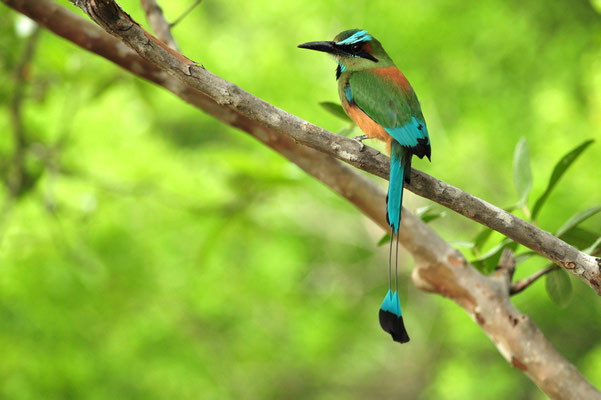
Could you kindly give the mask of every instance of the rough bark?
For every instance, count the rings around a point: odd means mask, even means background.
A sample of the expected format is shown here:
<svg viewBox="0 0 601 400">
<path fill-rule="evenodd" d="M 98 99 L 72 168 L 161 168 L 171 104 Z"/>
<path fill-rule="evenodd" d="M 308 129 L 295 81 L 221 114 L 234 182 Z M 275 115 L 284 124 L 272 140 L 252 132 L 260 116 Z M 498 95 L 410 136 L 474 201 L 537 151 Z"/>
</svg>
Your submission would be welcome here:
<svg viewBox="0 0 601 400">
<path fill-rule="evenodd" d="M 155 0 L 140 0 L 142 6 L 147 16 L 148 21 L 153 30 L 158 38 L 171 48 L 177 51 L 180 51 L 171 32 L 171 28 L 164 16 L 161 8 Z"/>
</svg>

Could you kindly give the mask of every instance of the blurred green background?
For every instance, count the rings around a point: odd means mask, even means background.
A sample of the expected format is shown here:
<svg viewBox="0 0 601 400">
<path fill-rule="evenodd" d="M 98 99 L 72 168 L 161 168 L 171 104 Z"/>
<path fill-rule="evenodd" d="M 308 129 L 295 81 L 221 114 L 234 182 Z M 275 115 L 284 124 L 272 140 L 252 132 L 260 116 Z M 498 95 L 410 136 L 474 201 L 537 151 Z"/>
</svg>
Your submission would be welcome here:
<svg viewBox="0 0 601 400">
<path fill-rule="evenodd" d="M 410 282 L 412 259 L 403 252 L 400 295 L 412 342 L 399 347 L 378 327 L 377 310 L 386 289 L 387 247 L 376 247 L 383 232 L 337 195 L 246 134 L 224 126 L 163 90 L 130 75 L 42 29 L 27 75 L 22 119 L 28 146 L 25 162 L 29 185 L 11 202 L 6 182 L 14 151 L 10 111 L 15 85 L 15 70 L 29 39 L 25 21 L 4 5 L 0 6 L 0 166 L 3 177 L 0 236 L 0 399 L 389 399 L 541 399 L 546 398 L 524 374 L 508 364 L 469 316 L 449 300 L 418 291 Z M 322 101 L 338 101 L 332 60 L 327 56 L 295 48 L 301 42 L 330 39 L 341 30 L 364 27 L 380 40 L 418 92 L 431 133 L 433 162 L 416 161 L 413 166 L 497 205 L 508 206 L 517 202 L 512 175 L 513 150 L 522 135 L 529 143 L 534 182 L 532 202 L 544 191 L 555 163 L 571 148 L 601 133 L 601 0 L 542 1 L 494 0 L 464 2 L 445 0 L 287 2 L 205 0 L 173 30 L 183 54 L 267 101 L 337 133 L 346 125 L 317 104 Z M 516 305 L 539 325 L 551 341 L 597 387 L 601 386 L 601 302 L 591 289 L 573 279 L 573 300 L 561 309 L 548 298 L 543 280 L 513 299 Z M 554 231 L 576 212 L 601 203 L 601 143 L 595 143 L 579 158 L 549 199 L 537 222 L 543 229 Z M 451 212 L 430 223 L 447 241 L 471 241 L 482 227 Z M 192 0 L 160 1 L 169 20 L 175 20 Z M 525 277 L 547 263 L 538 257 L 518 266 L 516 277 Z M 137 0 L 119 2 L 141 24 L 147 25 Z M 431 202 L 407 193 L 404 204 L 413 211 Z M 581 225 L 590 231 L 600 231 L 599 214 Z M 491 247 L 502 238 L 494 236 L 486 246 Z M 460 248 L 472 260 L 470 249 Z M 59 2 L 78 13 L 67 1 Z"/>
</svg>

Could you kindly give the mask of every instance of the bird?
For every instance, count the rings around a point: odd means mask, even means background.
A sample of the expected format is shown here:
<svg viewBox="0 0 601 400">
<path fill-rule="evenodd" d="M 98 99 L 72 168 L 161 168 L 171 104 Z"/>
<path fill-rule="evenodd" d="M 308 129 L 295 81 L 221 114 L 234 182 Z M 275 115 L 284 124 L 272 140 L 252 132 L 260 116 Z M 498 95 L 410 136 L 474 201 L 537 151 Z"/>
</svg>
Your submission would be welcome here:
<svg viewBox="0 0 601 400">
<path fill-rule="evenodd" d="M 398 233 L 401 217 L 403 190 L 405 182 L 410 183 L 411 162 L 414 155 L 421 159 L 425 156 L 431 161 L 431 150 L 429 134 L 417 95 L 405 76 L 398 68 L 377 39 L 363 29 L 352 29 L 341 32 L 331 41 L 314 41 L 301 44 L 297 47 L 328 53 L 337 61 L 336 74 L 339 95 L 344 111 L 365 134 L 354 138 L 363 145 L 362 141 L 366 139 L 377 139 L 384 142 L 390 155 L 390 168 L 389 183 L 386 202 L 386 217 L 391 229 L 389 251 L 388 274 L 388 289 L 379 311 L 379 321 L 383 330 L 391 335 L 394 342 L 405 343 L 410 340 L 404 324 L 398 293 L 397 269 L 398 265 Z M 394 288 L 392 284 L 392 252 L 394 235 L 396 239 L 396 254 Z"/>
</svg>

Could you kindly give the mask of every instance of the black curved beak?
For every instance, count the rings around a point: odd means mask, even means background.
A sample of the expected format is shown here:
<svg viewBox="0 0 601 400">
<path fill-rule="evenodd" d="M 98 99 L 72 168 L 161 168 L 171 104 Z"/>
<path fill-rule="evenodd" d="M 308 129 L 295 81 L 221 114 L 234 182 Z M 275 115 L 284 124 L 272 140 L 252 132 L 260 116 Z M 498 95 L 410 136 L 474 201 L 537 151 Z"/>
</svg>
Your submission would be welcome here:
<svg viewBox="0 0 601 400">
<path fill-rule="evenodd" d="M 296 47 L 314 50 L 324 52 L 335 55 L 339 54 L 340 55 L 346 53 L 338 47 L 335 42 L 331 41 L 316 41 L 312 42 L 309 42 L 301 44 Z"/>
</svg>

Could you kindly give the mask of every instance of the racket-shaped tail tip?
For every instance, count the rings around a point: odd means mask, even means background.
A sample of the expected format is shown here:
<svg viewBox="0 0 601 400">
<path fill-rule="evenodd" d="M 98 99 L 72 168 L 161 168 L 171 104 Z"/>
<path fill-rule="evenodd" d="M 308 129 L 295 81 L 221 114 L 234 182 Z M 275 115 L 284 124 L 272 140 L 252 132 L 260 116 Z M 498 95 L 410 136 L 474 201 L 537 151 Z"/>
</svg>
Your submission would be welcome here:
<svg viewBox="0 0 601 400">
<path fill-rule="evenodd" d="M 389 290 L 385 298 L 379 311 L 379 318 L 380 324 L 383 330 L 391 335 L 394 341 L 401 343 L 407 343 L 410 339 L 404 325 L 403 318 L 401 314 L 400 305 L 397 293 Z"/>
<path fill-rule="evenodd" d="M 393 340 L 400 343 L 407 343 L 410 339 L 404 325 L 403 318 L 402 316 L 398 316 L 391 312 L 380 309 L 379 314 L 379 318 L 382 329 L 391 335 Z"/>
</svg>

